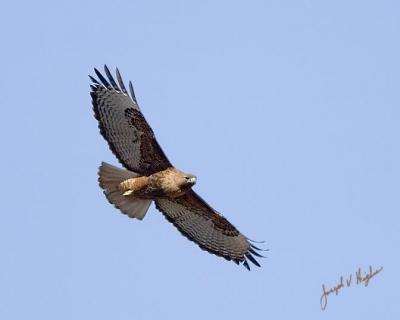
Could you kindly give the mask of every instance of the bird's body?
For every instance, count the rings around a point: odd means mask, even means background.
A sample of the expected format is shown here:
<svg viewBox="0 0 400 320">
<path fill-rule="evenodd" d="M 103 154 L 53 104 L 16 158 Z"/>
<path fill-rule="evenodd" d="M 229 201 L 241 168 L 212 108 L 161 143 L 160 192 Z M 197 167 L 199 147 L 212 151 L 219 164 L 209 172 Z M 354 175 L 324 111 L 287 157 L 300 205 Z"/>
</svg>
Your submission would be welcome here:
<svg viewBox="0 0 400 320">
<path fill-rule="evenodd" d="M 131 82 L 129 84 L 130 96 L 127 91 L 117 68 L 116 71 L 118 85 L 105 65 L 105 72 L 109 81 L 95 68 L 95 72 L 100 81 L 90 77 L 93 82 L 91 95 L 95 117 L 99 123 L 100 132 L 107 141 L 111 150 L 126 169 L 122 169 L 103 162 L 99 169 L 99 184 L 109 202 L 131 218 L 143 219 L 150 205 L 154 201 L 156 207 L 184 236 L 198 244 L 201 248 L 238 264 L 241 263 L 250 270 L 248 260 L 260 267 L 254 256 L 261 257 L 256 246 L 246 237 L 242 234 L 226 219 L 203 200 L 192 188 L 196 181 L 196 177 L 176 169 L 167 158 L 159 145 L 151 128 L 145 119 L 137 103 Z"/>
<path fill-rule="evenodd" d="M 128 179 L 121 182 L 118 186 L 119 191 L 124 195 L 142 199 L 171 198 L 175 198 L 183 195 L 195 184 L 196 178 L 192 175 L 184 173 L 174 168 L 169 168 L 162 171 L 154 173 L 149 176 L 141 176 Z"/>
</svg>

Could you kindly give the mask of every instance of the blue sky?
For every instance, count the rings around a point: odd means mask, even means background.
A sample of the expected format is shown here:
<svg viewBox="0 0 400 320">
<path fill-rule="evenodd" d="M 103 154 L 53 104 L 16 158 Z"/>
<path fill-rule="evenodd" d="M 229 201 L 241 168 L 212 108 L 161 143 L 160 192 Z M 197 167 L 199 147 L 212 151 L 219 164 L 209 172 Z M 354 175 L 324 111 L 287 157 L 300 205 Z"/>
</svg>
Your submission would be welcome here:
<svg viewBox="0 0 400 320">
<path fill-rule="evenodd" d="M 0 6 L 0 26 L 2 73 L 0 80 L 2 121 L 0 128 L 2 149 L 1 165 L 0 282 L 0 319 L 291 319 L 295 318 L 320 319 L 399 319 L 398 298 L 400 261 L 398 257 L 399 231 L 400 152 L 399 147 L 400 4 L 396 1 L 306 1 L 133 1 L 3 2 Z M 99 132 L 91 109 L 88 74 L 105 64 L 119 67 L 125 80 L 133 80 L 138 101 L 169 159 L 181 169 L 198 175 L 196 191 L 250 238 L 267 241 L 263 246 L 270 249 L 260 268 L 250 271 L 204 252 L 181 236 L 153 206 L 143 221 L 130 220 L 108 204 L 97 184 L 96 170 L 101 161 L 118 164 Z M 320 309 L 321 286 L 331 287 L 360 268 L 367 271 L 370 266 L 384 269 L 371 280 L 368 287 L 354 284 L 341 290 L 338 296 L 329 295 L 326 311 Z"/>
</svg>

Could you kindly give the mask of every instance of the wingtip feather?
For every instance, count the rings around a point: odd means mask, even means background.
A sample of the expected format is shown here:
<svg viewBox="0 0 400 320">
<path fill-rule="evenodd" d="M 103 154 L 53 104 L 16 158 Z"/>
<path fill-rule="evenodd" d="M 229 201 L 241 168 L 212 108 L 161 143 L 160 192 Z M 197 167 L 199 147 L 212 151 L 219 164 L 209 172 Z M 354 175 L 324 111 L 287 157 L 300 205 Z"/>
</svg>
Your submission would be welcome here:
<svg viewBox="0 0 400 320">
<path fill-rule="evenodd" d="M 116 91 L 120 91 L 120 89 L 114 79 L 106 64 L 104 66 L 104 70 L 112 86 Z"/>
<path fill-rule="evenodd" d="M 243 261 L 243 265 L 249 272 L 251 270 L 249 265 L 246 259 Z"/>
<path fill-rule="evenodd" d="M 253 264 L 259 267 L 261 267 L 261 266 L 255 258 L 249 253 L 247 253 L 246 256 Z"/>
<path fill-rule="evenodd" d="M 131 81 L 129 81 L 129 87 L 131 95 L 131 97 L 135 102 L 136 104 L 137 102 L 134 91 L 133 86 Z"/>
<path fill-rule="evenodd" d="M 124 94 L 128 95 L 128 93 L 126 89 L 119 70 L 120 69 L 116 68 L 116 74 L 117 80 L 121 89 Z"/>
<path fill-rule="evenodd" d="M 96 80 L 98 79 L 96 79 L 90 75 L 88 75 L 88 76 L 92 82 L 98 85 L 100 85 L 100 83 Z"/>
<path fill-rule="evenodd" d="M 107 81 L 101 73 L 97 68 L 94 68 L 94 70 L 97 76 L 102 83 L 106 88 L 110 89 L 112 88 L 108 81 Z"/>
</svg>

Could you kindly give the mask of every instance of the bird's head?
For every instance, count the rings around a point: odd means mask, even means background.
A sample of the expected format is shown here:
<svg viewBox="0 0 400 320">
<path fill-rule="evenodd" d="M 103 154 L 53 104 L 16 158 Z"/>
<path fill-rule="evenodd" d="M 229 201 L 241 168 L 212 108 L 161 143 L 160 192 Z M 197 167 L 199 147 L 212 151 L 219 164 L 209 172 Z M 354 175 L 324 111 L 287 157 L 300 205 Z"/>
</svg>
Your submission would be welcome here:
<svg viewBox="0 0 400 320">
<path fill-rule="evenodd" d="M 195 175 L 185 173 L 183 177 L 182 186 L 185 188 L 189 188 L 196 184 L 197 179 Z"/>
<path fill-rule="evenodd" d="M 195 185 L 197 179 L 194 175 L 180 171 L 178 171 L 176 177 L 176 181 L 182 190 L 185 190 L 190 188 L 194 185 Z"/>
<path fill-rule="evenodd" d="M 197 179 L 197 177 L 193 175 L 189 174 L 190 175 L 186 175 L 185 178 L 187 182 L 188 183 L 194 185 L 196 183 Z"/>
<path fill-rule="evenodd" d="M 183 172 L 175 168 L 169 168 L 164 171 L 160 172 L 161 176 L 161 187 L 165 193 L 172 197 L 180 196 L 190 189 L 196 182 L 196 178 L 194 175 Z"/>
</svg>

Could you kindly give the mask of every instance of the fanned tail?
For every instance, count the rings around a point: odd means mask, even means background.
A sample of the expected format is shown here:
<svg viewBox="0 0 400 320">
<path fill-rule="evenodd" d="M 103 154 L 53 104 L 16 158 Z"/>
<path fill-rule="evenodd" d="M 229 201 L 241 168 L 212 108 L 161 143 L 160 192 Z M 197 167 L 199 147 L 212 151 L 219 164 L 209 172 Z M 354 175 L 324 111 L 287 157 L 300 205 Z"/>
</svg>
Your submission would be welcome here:
<svg viewBox="0 0 400 320">
<path fill-rule="evenodd" d="M 119 209 L 125 214 L 132 218 L 143 219 L 150 205 L 152 200 L 147 200 L 135 198 L 131 196 L 123 195 L 122 192 L 118 190 L 118 185 L 125 180 L 139 176 L 137 173 L 116 167 L 107 163 L 102 162 L 98 172 L 98 179 L 100 187 L 104 190 L 104 193 L 109 202 Z"/>
</svg>

